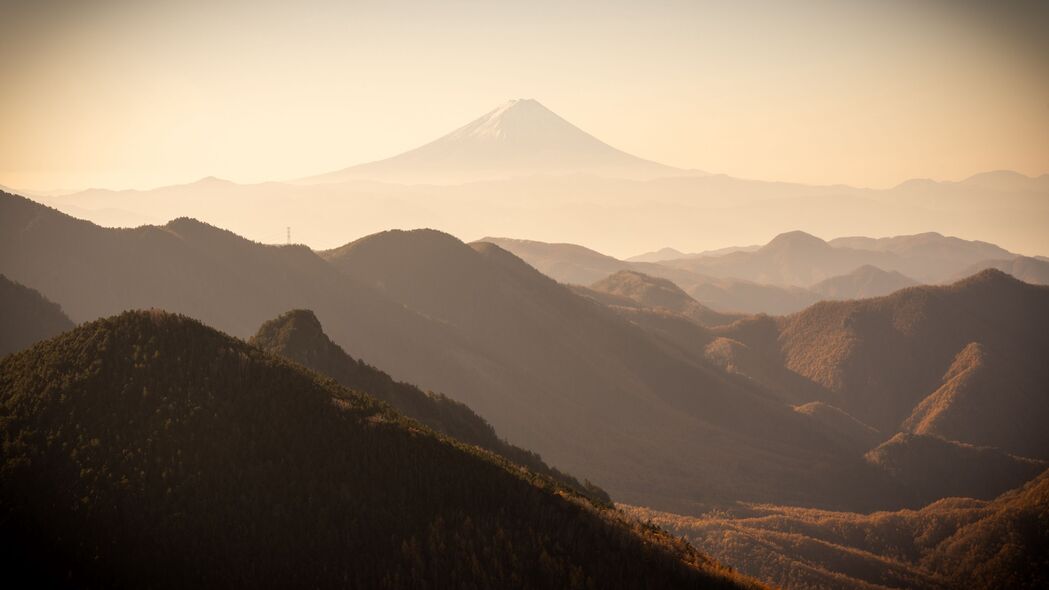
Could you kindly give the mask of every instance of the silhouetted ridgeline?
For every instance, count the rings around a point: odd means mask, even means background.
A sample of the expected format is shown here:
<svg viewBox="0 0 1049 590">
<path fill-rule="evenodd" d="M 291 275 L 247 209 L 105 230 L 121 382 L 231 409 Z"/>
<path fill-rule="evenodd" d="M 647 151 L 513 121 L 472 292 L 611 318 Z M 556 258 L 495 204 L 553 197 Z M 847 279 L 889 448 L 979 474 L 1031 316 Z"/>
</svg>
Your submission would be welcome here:
<svg viewBox="0 0 1049 590">
<path fill-rule="evenodd" d="M 186 318 L 155 312 L 132 312 L 88 324 L 0 361 L 0 397 L 4 443 L 0 452 L 3 558 L 7 579 L 33 579 L 39 585 L 122 587 L 337 587 L 729 588 L 749 585 L 690 548 L 655 529 L 627 522 L 612 510 L 597 507 L 550 480 L 524 472 L 509 463 L 437 435 L 373 400 Z"/>
</svg>

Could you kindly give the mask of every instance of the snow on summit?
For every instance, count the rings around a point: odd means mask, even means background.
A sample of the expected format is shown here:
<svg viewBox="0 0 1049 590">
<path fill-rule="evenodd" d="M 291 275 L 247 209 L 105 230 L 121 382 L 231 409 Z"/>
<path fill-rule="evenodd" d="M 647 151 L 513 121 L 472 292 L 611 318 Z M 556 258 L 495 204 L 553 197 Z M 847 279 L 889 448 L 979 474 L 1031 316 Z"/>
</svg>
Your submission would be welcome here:
<svg viewBox="0 0 1049 590">
<path fill-rule="evenodd" d="M 534 99 L 515 99 L 505 103 L 458 129 L 423 146 L 387 159 L 355 166 L 301 181 L 307 183 L 330 183 L 354 180 L 373 180 L 389 182 L 450 184 L 474 181 L 526 176 L 584 174 L 616 178 L 645 179 L 686 174 L 681 170 L 639 158 L 612 147 L 575 126 Z"/>
</svg>

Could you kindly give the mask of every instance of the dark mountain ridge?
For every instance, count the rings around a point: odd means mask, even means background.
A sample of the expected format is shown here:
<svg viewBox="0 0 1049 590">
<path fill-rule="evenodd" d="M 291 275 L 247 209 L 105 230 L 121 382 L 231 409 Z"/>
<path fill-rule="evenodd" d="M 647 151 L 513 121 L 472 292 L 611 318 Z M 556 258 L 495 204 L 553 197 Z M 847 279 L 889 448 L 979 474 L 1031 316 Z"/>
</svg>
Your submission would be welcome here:
<svg viewBox="0 0 1049 590">
<path fill-rule="evenodd" d="M 472 447 L 460 445 L 394 413 L 388 406 L 183 317 L 154 311 L 129 313 L 90 323 L 0 361 L 0 400 L 5 444 L 0 452 L 2 560 L 9 578 L 31 573 L 42 584 L 118 587 L 184 587 L 188 585 L 236 587 L 733 587 L 746 584 L 681 542 L 594 505 L 549 480 Z"/>
</svg>

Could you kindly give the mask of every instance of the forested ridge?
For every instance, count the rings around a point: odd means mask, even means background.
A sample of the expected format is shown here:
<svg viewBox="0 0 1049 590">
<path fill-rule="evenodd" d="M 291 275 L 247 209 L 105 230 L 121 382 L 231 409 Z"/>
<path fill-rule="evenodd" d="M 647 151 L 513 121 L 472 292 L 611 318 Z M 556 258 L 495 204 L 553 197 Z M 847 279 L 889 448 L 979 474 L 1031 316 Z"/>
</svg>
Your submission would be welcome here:
<svg viewBox="0 0 1049 590">
<path fill-rule="evenodd" d="M 0 534 L 5 572 L 11 580 L 27 574 L 40 583 L 84 587 L 317 587 L 598 588 L 735 587 L 751 585 L 677 539 L 592 502 L 553 481 L 476 448 L 458 443 L 398 414 L 384 404 L 186 318 L 151 310 L 95 321 L 0 361 L 0 499 Z"/>
</svg>

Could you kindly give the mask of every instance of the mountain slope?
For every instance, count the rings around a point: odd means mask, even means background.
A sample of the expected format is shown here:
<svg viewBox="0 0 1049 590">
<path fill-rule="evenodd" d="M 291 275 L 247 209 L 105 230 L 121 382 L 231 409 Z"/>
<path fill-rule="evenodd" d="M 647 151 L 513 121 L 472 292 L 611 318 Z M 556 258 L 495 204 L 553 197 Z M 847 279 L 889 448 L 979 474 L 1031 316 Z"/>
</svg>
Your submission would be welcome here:
<svg viewBox="0 0 1049 590">
<path fill-rule="evenodd" d="M 1000 494 L 1023 484 L 1049 467 L 1046 462 L 1012 456 L 993 448 L 976 446 L 953 442 L 933 436 L 900 433 L 866 453 L 867 460 L 888 473 L 903 485 L 913 497 L 915 505 L 924 505 L 945 497 L 968 497 L 980 499 L 991 499 Z"/>
<path fill-rule="evenodd" d="M 604 491 L 590 484 L 582 484 L 570 476 L 559 472 L 545 464 L 538 455 L 507 443 L 498 437 L 492 426 L 465 405 L 440 394 L 426 393 L 409 384 L 395 381 L 387 374 L 359 360 L 355 360 L 327 337 L 313 312 L 306 310 L 293 310 L 263 324 L 250 343 L 264 351 L 286 358 L 334 379 L 345 387 L 370 394 L 389 404 L 401 414 L 418 421 L 436 431 L 468 444 L 477 445 L 537 472 L 551 477 L 567 487 L 596 501 L 607 503 L 611 501 Z"/>
<path fill-rule="evenodd" d="M 925 282 L 938 282 L 970 276 L 982 268 L 961 274 L 963 270 L 980 261 L 991 259 L 1012 259 L 1013 254 L 994 244 L 976 240 L 967 240 L 934 232 L 881 238 L 857 237 L 846 237 L 829 240 L 832 246 L 897 254 L 900 258 L 896 270 Z"/>
<path fill-rule="evenodd" d="M 989 270 L 949 286 L 925 286 L 906 289 L 885 297 L 858 301 L 822 302 L 796 314 L 776 320 L 775 330 L 747 333 L 744 326 L 720 329 L 721 334 L 765 351 L 765 359 L 780 357 L 785 368 L 821 386 L 833 395 L 831 403 L 882 432 L 895 432 L 925 398 L 940 388 L 958 354 L 975 341 L 1001 364 L 995 373 L 1000 377 L 989 391 L 1003 392 L 994 411 L 1004 416 L 1002 420 L 991 418 L 994 424 L 1012 423 L 1013 434 L 999 433 L 998 441 L 1018 440 L 1033 441 L 1028 447 L 1002 446 L 1006 451 L 1041 458 L 1049 458 L 1049 443 L 1035 425 L 1049 418 L 1049 405 L 1045 404 L 1045 392 L 1049 390 L 1049 366 L 1044 361 L 1044 351 L 1049 349 L 1049 288 L 1025 284 L 999 271 Z M 987 444 L 988 440 L 964 440 L 960 441 Z"/>
<path fill-rule="evenodd" d="M 852 272 L 863 265 L 874 265 L 883 268 L 895 268 L 899 264 L 897 255 L 892 253 L 832 246 L 823 240 L 801 231 L 794 231 L 778 235 L 767 244 L 752 252 L 741 251 L 715 257 L 690 258 L 673 261 L 665 261 L 661 264 L 712 276 L 734 278 L 782 286 L 808 287 L 825 279 Z"/>
<path fill-rule="evenodd" d="M 589 285 L 620 271 L 631 270 L 651 276 L 670 280 L 702 305 L 723 313 L 789 313 L 800 310 L 818 300 L 817 295 L 805 289 L 762 284 L 740 279 L 708 276 L 662 263 L 622 261 L 587 248 L 573 244 L 556 244 L 526 240 L 488 237 L 480 241 L 495 244 L 519 257 L 544 274 L 560 282 Z"/>
<path fill-rule="evenodd" d="M 916 406 L 901 426 L 904 431 L 937 436 L 953 440 L 960 440 L 979 445 L 998 447 L 1022 455 L 1045 457 L 1046 447 L 1045 437 L 1041 425 L 1045 415 L 1037 409 L 1045 405 L 1045 389 L 1030 381 L 1033 376 L 1017 371 L 1010 358 L 991 352 L 977 341 L 964 347 L 955 357 L 942 379 L 942 384 Z"/>
<path fill-rule="evenodd" d="M 533 99 L 516 99 L 504 104 L 462 127 L 426 145 L 393 157 L 302 180 L 306 183 L 334 183 L 357 179 L 364 179 L 406 183 L 455 183 L 534 175 L 588 174 L 616 178 L 648 178 L 686 174 L 684 171 L 636 157 L 611 147 L 573 125 Z"/>
<path fill-rule="evenodd" d="M 678 259 L 689 256 L 685 253 L 670 247 L 664 247 L 654 251 L 647 252 L 627 258 L 627 262 L 651 262 L 655 263 L 660 261 Z"/>
<path fill-rule="evenodd" d="M 887 295 L 903 288 L 915 286 L 917 282 L 896 271 L 885 271 L 871 265 L 864 265 L 848 274 L 823 280 L 810 287 L 812 291 L 827 299 L 838 299 L 838 300 L 867 298 Z"/>
<path fill-rule="evenodd" d="M 47 299 L 37 291 L 15 282 L 0 273 L 0 356 L 22 349 L 36 342 L 73 328 L 74 325 L 62 311 L 61 307 Z"/>
<path fill-rule="evenodd" d="M 582 285 L 590 285 L 621 270 L 628 269 L 630 265 L 622 261 L 576 244 L 552 243 L 509 238 L 485 237 L 477 242 L 494 244 L 520 258 L 539 271 L 559 282 Z"/>
<path fill-rule="evenodd" d="M 630 507 L 628 512 L 682 535 L 720 559 L 734 562 L 747 574 L 797 589 L 909 588 L 1038 589 L 1049 583 L 1049 470 L 1018 489 L 1003 494 L 991 501 L 953 498 L 938 501 L 918 510 L 858 514 L 758 505 L 742 511 L 736 518 L 715 513 L 698 519 Z"/>
<path fill-rule="evenodd" d="M 653 529 L 630 524 L 611 511 L 597 509 L 549 481 L 438 436 L 368 397 L 317 379 L 310 373 L 188 319 L 154 311 L 129 313 L 90 324 L 0 361 L 0 386 L 5 444 L 0 452 L 5 572 L 14 579 L 31 572 L 38 583 L 117 587 L 335 587 L 736 587 L 705 557 Z"/>
<path fill-rule="evenodd" d="M 106 229 L 75 219 L 18 196 L 0 194 L 0 271 L 13 279 L 48 294 L 78 323 L 132 309 L 156 307 L 189 315 L 234 335 L 248 337 L 264 322 L 292 308 L 313 309 L 335 341 L 354 357 L 366 358 L 398 376 L 445 391 L 457 391 L 467 379 L 480 388 L 488 385 L 454 375 L 431 385 L 422 376 L 438 372 L 451 363 L 482 362 L 486 352 L 475 349 L 446 326 L 406 309 L 338 270 L 303 245 L 269 246 L 252 242 L 227 231 L 190 219 L 180 218 L 161 226 L 145 226 L 133 229 Z"/>
<path fill-rule="evenodd" d="M 322 254 L 334 265 L 410 309 L 451 327 L 489 353 L 491 364 L 467 368 L 486 375 L 499 368 L 513 380 L 481 390 L 474 388 L 453 391 L 512 441 L 535 450 L 566 470 L 599 483 L 616 498 L 645 498 L 645 502 L 688 507 L 695 503 L 746 495 L 795 497 L 798 502 L 868 502 L 877 497 L 862 460 L 834 447 L 802 417 L 772 394 L 651 333 L 604 307 L 576 295 L 497 246 L 484 242 L 468 245 L 434 230 L 383 232 Z M 853 485 L 862 479 L 868 487 Z"/>
<path fill-rule="evenodd" d="M 402 380 L 454 396 L 492 424 L 511 444 L 534 451 L 571 474 L 594 481 L 614 497 L 685 512 L 702 503 L 739 498 L 867 508 L 892 499 L 863 460 L 836 448 L 774 394 L 646 332 L 620 315 L 553 282 L 505 251 L 486 243 L 471 247 L 440 232 L 392 232 L 368 237 L 323 257 L 301 246 L 265 246 L 188 218 L 132 230 L 106 229 L 76 220 L 22 198 L 0 194 L 0 272 L 47 293 L 79 321 L 137 308 L 157 307 L 197 316 L 232 334 L 247 338 L 264 322 L 289 309 L 312 308 L 334 341 L 354 358 L 364 358 Z"/>
<path fill-rule="evenodd" d="M 978 262 L 958 273 L 958 277 L 964 277 L 989 268 L 1000 270 L 1024 282 L 1041 285 L 1049 285 L 1049 261 L 1023 256 L 1018 256 L 1005 259 L 989 259 Z"/>
<path fill-rule="evenodd" d="M 853 445 L 859 452 L 865 452 L 875 446 L 884 439 L 884 434 L 863 423 L 840 409 L 821 401 L 812 401 L 795 407 L 795 411 L 808 416 L 822 424 L 826 428 L 839 435 L 842 440 L 842 444 Z"/>
<path fill-rule="evenodd" d="M 596 291 L 626 297 L 646 307 L 668 310 L 689 318 L 704 326 L 713 326 L 731 323 L 740 317 L 716 312 L 700 304 L 669 280 L 650 276 L 634 271 L 620 271 L 593 284 L 590 288 Z"/>
</svg>

